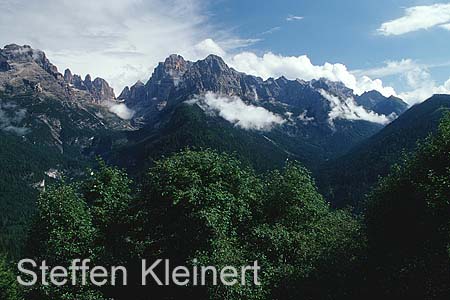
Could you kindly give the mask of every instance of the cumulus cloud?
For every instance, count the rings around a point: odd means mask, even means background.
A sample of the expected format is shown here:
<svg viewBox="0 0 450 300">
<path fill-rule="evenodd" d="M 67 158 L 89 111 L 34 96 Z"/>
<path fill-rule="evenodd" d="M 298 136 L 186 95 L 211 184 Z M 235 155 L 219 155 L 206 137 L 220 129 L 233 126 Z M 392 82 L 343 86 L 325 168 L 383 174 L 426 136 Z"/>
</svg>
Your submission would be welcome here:
<svg viewBox="0 0 450 300">
<path fill-rule="evenodd" d="M 438 84 L 435 80 L 432 79 L 430 73 L 425 69 L 421 69 L 405 74 L 406 80 L 411 90 L 404 92 L 400 93 L 399 96 L 411 105 L 421 102 L 429 98 L 434 94 L 450 94 L 450 77 L 446 82 L 442 84 Z"/>
<path fill-rule="evenodd" d="M 291 22 L 289 21 L 294 21 L 303 20 L 304 18 L 303 16 L 289 15 L 286 17 L 286 21 Z"/>
<path fill-rule="evenodd" d="M 439 26 L 442 28 L 450 31 L 450 23 L 449 24 L 445 24 Z"/>
<path fill-rule="evenodd" d="M 398 61 L 387 61 L 384 66 L 365 70 L 356 70 L 351 73 L 361 75 L 363 74 L 367 76 L 376 77 L 383 77 L 400 74 L 402 74 L 423 67 L 411 59 L 403 59 Z"/>
<path fill-rule="evenodd" d="M 205 111 L 219 116 L 238 127 L 248 130 L 270 131 L 275 126 L 285 123 L 285 121 L 281 116 L 277 115 L 262 107 L 258 107 L 250 104 L 246 104 L 243 100 L 235 96 L 232 97 L 219 95 L 209 92 L 204 95 L 195 97 L 194 99 L 188 101 L 189 104 L 197 104 Z"/>
<path fill-rule="evenodd" d="M 387 76 L 398 75 L 405 84 L 404 91 L 399 91 L 398 96 L 411 105 L 424 101 L 433 95 L 439 93 L 450 94 L 450 79 L 444 83 L 440 84 L 433 80 L 429 69 L 436 67 L 441 67 L 448 66 L 449 62 L 431 65 L 423 64 L 417 62 L 411 59 L 404 59 L 397 61 L 387 61 L 384 66 L 376 68 L 364 70 L 356 70 L 352 73 L 356 75 L 364 74 L 383 78 Z"/>
<path fill-rule="evenodd" d="M 398 96 L 411 105 L 421 102 L 438 93 L 449 94 L 450 92 L 450 78 L 447 82 L 440 84 L 433 80 L 429 68 L 446 66 L 449 63 L 433 65 L 420 64 L 410 59 L 403 59 L 399 61 L 388 61 L 385 66 L 373 69 L 356 71 L 355 73 L 362 73 L 374 76 L 384 77 L 394 75 L 400 75 L 406 85 L 406 91 L 399 92 Z"/>
<path fill-rule="evenodd" d="M 207 56 L 210 54 L 214 54 L 223 57 L 226 53 L 224 49 L 215 42 L 212 39 L 208 38 L 196 44 L 193 48 L 194 53 L 193 54 L 194 56 L 202 58 Z"/>
<path fill-rule="evenodd" d="M 226 58 L 227 62 L 236 69 L 243 72 L 264 78 L 285 76 L 290 79 L 298 79 L 308 80 L 324 78 L 334 81 L 341 81 L 348 87 L 354 90 L 355 94 L 361 94 L 367 91 L 376 90 L 386 96 L 396 95 L 395 91 L 392 87 L 384 86 L 380 79 L 372 79 L 366 75 L 356 76 L 350 72 L 344 64 L 336 63 L 335 64 L 327 63 L 320 65 L 314 65 L 306 55 L 298 56 L 283 56 L 274 54 L 270 52 L 263 55 L 259 56 L 252 52 L 242 52 Z"/>
<path fill-rule="evenodd" d="M 115 114 L 120 118 L 125 120 L 129 120 L 130 119 L 134 116 L 135 112 L 127 107 L 124 103 L 121 103 L 117 104 L 112 102 L 107 103 L 107 104 L 109 108 L 109 111 Z"/>
<path fill-rule="evenodd" d="M 321 89 L 320 94 L 330 102 L 331 110 L 329 114 L 329 118 L 330 124 L 335 124 L 332 122 L 336 119 L 357 120 L 363 120 L 375 123 L 386 124 L 393 120 L 397 116 L 389 116 L 381 115 L 371 111 L 366 110 L 364 107 L 357 105 L 353 98 L 342 99 L 334 95 L 332 95 Z"/>
<path fill-rule="evenodd" d="M 416 6 L 405 9 L 404 16 L 387 22 L 383 23 L 378 30 L 380 34 L 388 36 L 393 35 L 400 35 L 424 29 L 429 29 L 436 26 L 445 24 L 450 22 L 450 3 L 441 3 L 427 6 Z"/>
<path fill-rule="evenodd" d="M 0 130 L 5 132 L 9 132 L 21 136 L 29 133 L 30 129 L 19 125 L 25 118 L 27 113 L 26 109 L 18 109 L 16 104 L 9 102 L 4 103 L 0 103 Z"/>
</svg>

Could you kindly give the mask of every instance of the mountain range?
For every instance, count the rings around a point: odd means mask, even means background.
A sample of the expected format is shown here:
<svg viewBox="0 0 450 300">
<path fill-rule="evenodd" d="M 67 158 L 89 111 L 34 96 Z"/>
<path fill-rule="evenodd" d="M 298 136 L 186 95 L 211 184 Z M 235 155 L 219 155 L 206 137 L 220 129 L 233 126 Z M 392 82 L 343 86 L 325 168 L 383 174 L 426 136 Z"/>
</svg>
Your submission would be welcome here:
<svg viewBox="0 0 450 300">
<path fill-rule="evenodd" d="M 270 149 L 262 160 L 273 160 L 271 152 L 279 153 L 279 164 L 289 157 L 302 161 L 308 168 L 315 169 L 319 163 L 336 157 L 344 153 L 361 141 L 377 132 L 385 124 L 405 111 L 408 105 L 396 97 L 385 97 L 373 90 L 358 97 L 343 84 L 322 79 L 309 81 L 297 80 L 289 80 L 284 77 L 266 80 L 239 72 L 229 67 L 220 57 L 212 55 L 196 62 L 185 61 L 180 55 L 172 55 L 157 66 L 149 80 L 145 84 L 139 81 L 132 86 L 124 89 L 118 98 L 135 112 L 132 124 L 141 128 L 130 137 L 133 145 L 128 149 L 133 155 L 124 160 L 133 164 L 142 164 L 142 160 L 154 153 L 165 152 L 162 148 L 169 136 L 191 136 L 190 140 L 172 141 L 169 147 L 174 150 L 187 146 L 214 146 L 226 151 L 229 145 L 228 139 L 214 140 L 213 128 L 221 125 L 223 132 L 233 131 L 229 135 L 248 136 L 264 149 Z M 184 124 L 191 123 L 191 129 L 180 126 L 175 129 L 172 123 L 176 120 Z M 196 112 L 199 108 L 205 112 L 204 120 L 199 121 Z M 144 149 L 144 154 L 136 156 L 135 148 Z M 203 126 L 212 121 L 214 126 Z M 210 141 L 204 142 L 205 137 L 210 137 Z M 241 144 L 242 138 L 236 139 Z M 139 157 L 134 162 L 132 157 Z M 263 165 L 256 164 L 257 169 Z M 197 130 L 191 131 L 194 126 Z"/>
<path fill-rule="evenodd" d="M 68 70 L 61 74 L 42 51 L 13 44 L 0 49 L 0 162 L 2 171 L 0 192 L 1 247 L 9 247 L 33 211 L 34 200 L 38 190 L 50 182 L 64 177 L 68 180 L 81 175 L 92 163 L 96 156 L 100 156 L 108 162 L 125 168 L 136 177 L 145 172 L 155 159 L 185 148 L 211 148 L 235 154 L 238 158 L 262 172 L 282 166 L 288 160 L 298 160 L 313 173 L 322 192 L 335 206 L 357 205 L 368 188 L 400 158 L 403 150 L 409 151 L 413 149 L 417 141 L 434 130 L 442 113 L 450 108 L 450 95 L 437 95 L 419 105 L 411 107 L 397 97 L 386 97 L 374 90 L 358 95 L 341 83 L 322 79 L 309 81 L 288 79 L 284 77 L 264 79 L 237 71 L 227 65 L 221 57 L 212 55 L 195 62 L 188 61 L 178 55 L 171 55 L 156 67 L 146 83 L 140 81 L 123 89 L 117 98 L 106 80 L 85 75 L 84 79 Z"/>
</svg>

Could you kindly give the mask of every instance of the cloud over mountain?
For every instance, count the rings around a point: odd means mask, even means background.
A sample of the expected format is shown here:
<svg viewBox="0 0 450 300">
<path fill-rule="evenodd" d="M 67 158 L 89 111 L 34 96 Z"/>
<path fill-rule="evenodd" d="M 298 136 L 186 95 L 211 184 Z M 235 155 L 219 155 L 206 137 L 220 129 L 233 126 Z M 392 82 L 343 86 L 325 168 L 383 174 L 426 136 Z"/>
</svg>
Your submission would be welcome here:
<svg viewBox="0 0 450 300">
<path fill-rule="evenodd" d="M 13 133 L 17 135 L 24 135 L 28 133 L 30 129 L 20 125 L 20 124 L 25 118 L 27 113 L 26 109 L 18 108 L 16 104 L 9 102 L 0 103 L 0 129 L 1 131 Z"/>
<path fill-rule="evenodd" d="M 120 104 L 110 102 L 110 103 L 107 104 L 109 108 L 109 111 L 115 114 L 122 119 L 127 120 L 131 119 L 135 113 L 135 112 L 127 107 L 126 104 L 122 103 L 118 103 Z"/>
<path fill-rule="evenodd" d="M 320 90 L 320 94 L 329 101 L 331 106 L 331 110 L 329 114 L 329 121 L 333 124 L 334 119 L 361 120 L 368 121 L 373 123 L 386 124 L 393 120 L 396 116 L 387 116 L 378 114 L 371 111 L 366 110 L 364 107 L 357 105 L 353 98 L 350 97 L 343 99 L 336 96 L 328 93 L 324 90 Z"/>
<path fill-rule="evenodd" d="M 262 56 L 258 56 L 254 53 L 250 52 L 242 52 L 228 58 L 229 64 L 238 70 L 243 72 L 264 78 L 285 76 L 290 79 L 299 79 L 308 80 L 324 78 L 334 81 L 341 81 L 348 87 L 354 90 L 356 94 L 361 94 L 366 91 L 376 90 L 386 96 L 396 95 L 395 90 L 391 87 L 384 86 L 381 80 L 377 79 L 374 80 L 364 75 L 357 77 L 350 72 L 344 64 L 338 63 L 326 63 L 322 65 L 314 65 L 306 55 L 296 56 L 283 56 L 274 54 L 270 52 L 266 53 Z"/>
<path fill-rule="evenodd" d="M 118 92 L 126 85 L 147 77 L 155 65 L 169 54 L 182 52 L 207 37 L 210 30 L 202 11 L 202 4 L 200 0 L 185 1 L 179 0 L 153 0 L 149 1 L 131 0 L 64 1 L 46 0 L 0 1 L 0 43 L 7 44 L 13 43 L 28 44 L 45 51 L 51 60 L 62 70 L 69 67 L 74 73 L 83 75 L 89 73 L 95 77 L 100 76 L 110 82 Z"/>
<path fill-rule="evenodd" d="M 266 131 L 271 130 L 273 126 L 282 124 L 286 121 L 280 116 L 271 112 L 265 108 L 247 104 L 238 97 L 235 96 L 231 97 L 219 95 L 208 91 L 204 96 L 197 96 L 193 99 L 187 102 L 191 104 L 198 104 L 206 113 L 216 114 L 236 126 L 248 130 L 257 130 Z"/>
</svg>

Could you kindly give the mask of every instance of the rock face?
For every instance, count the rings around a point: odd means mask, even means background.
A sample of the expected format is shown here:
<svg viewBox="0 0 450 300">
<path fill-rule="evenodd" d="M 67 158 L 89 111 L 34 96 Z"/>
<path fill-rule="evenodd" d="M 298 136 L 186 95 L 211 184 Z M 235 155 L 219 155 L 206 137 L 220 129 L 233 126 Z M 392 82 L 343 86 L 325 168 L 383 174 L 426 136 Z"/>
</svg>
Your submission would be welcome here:
<svg viewBox="0 0 450 300">
<path fill-rule="evenodd" d="M 313 80 L 309 82 L 301 80 L 289 80 L 284 77 L 276 79 L 270 78 L 266 80 L 239 72 L 229 67 L 219 56 L 211 55 L 202 60 L 191 62 L 184 60 L 180 55 L 172 55 L 156 67 L 149 81 L 145 84 L 138 82 L 133 86 L 125 88 L 119 97 L 130 107 L 136 111 L 136 118 L 155 119 L 161 110 L 169 110 L 177 104 L 194 96 L 209 91 L 230 96 L 238 96 L 245 101 L 259 105 L 265 105 L 272 103 L 289 105 L 302 112 L 306 112 L 306 117 L 312 117 L 318 122 L 326 123 L 330 112 L 332 108 L 329 100 L 321 94 L 322 90 L 341 99 L 354 98 L 355 102 L 367 110 L 380 114 L 389 115 L 393 113 L 400 115 L 408 107 L 402 100 L 394 97 L 387 98 L 375 91 L 369 92 L 359 96 L 354 95 L 353 91 L 340 82 L 333 82 L 325 79 Z"/>
<path fill-rule="evenodd" d="M 73 74 L 69 69 L 65 70 L 64 75 L 58 72 L 58 68 L 49 61 L 44 52 L 34 49 L 27 45 L 21 46 L 14 44 L 10 44 L 0 50 L 0 90 L 7 88 L 19 90 L 26 86 L 34 87 L 38 91 L 50 94 L 62 99 L 68 99 L 74 101 L 90 101 L 96 103 L 100 103 L 107 100 L 111 100 L 115 99 L 113 90 L 104 79 L 97 78 L 92 82 L 89 76 L 83 81 L 79 75 Z"/>
<path fill-rule="evenodd" d="M 256 142 L 260 146 L 274 147 L 285 154 L 292 155 L 314 171 L 318 165 L 346 152 L 355 145 L 379 131 L 393 116 L 388 116 L 397 111 L 389 108 L 391 101 L 393 109 L 399 99 L 390 99 L 377 94 L 376 105 L 359 97 L 342 83 L 323 79 L 307 81 L 301 80 L 290 80 L 284 77 L 264 79 L 237 71 L 227 65 L 219 56 L 211 55 L 202 60 L 191 62 L 184 60 L 180 55 L 171 55 L 156 67 L 147 83 L 138 82 L 130 87 L 126 87 L 119 96 L 135 113 L 131 122 L 141 128 L 133 149 L 123 155 L 124 160 L 135 166 L 140 164 L 139 159 L 151 158 L 151 153 L 166 153 L 167 148 L 176 149 L 194 145 L 199 147 L 210 146 L 211 140 L 218 144 L 225 141 L 220 147 L 227 147 L 235 142 L 241 146 L 242 138 L 235 138 L 243 132 L 229 132 L 228 139 L 224 138 L 227 126 L 238 127 L 232 118 L 239 121 L 251 117 L 254 110 L 270 112 L 283 120 L 267 132 L 255 130 L 245 134 L 253 135 L 248 139 Z M 221 97 L 207 99 L 201 97 L 210 91 Z M 198 99 L 190 102 L 200 105 L 183 105 L 186 100 Z M 238 97 L 243 101 L 236 104 L 234 96 Z M 376 115 L 375 111 L 381 112 L 386 116 Z M 230 101 L 222 104 L 217 101 L 227 101 L 227 95 Z M 244 116 L 239 113 L 248 109 Z M 136 153 L 143 154 L 139 158 Z"/>
<path fill-rule="evenodd" d="M 134 109 L 145 111 L 145 114 L 158 111 L 158 106 L 161 106 L 162 103 L 166 103 L 169 99 L 175 97 L 174 91 L 175 92 L 179 84 L 183 79 L 184 73 L 191 67 L 192 63 L 184 60 L 183 57 L 174 54 L 169 56 L 165 61 L 158 64 L 148 82 L 145 84 L 140 81 L 136 82 L 133 86 L 125 88 L 118 98 L 126 101 L 126 104 Z"/>
<path fill-rule="evenodd" d="M 92 81 L 91 77 L 88 73 L 82 81 L 81 76 L 71 73 L 70 69 L 66 69 L 64 73 L 64 81 L 66 82 L 74 88 L 80 90 L 89 92 L 96 102 L 100 103 L 104 101 L 109 101 L 115 99 L 115 95 L 113 89 L 109 85 L 106 80 L 98 77 Z"/>
<path fill-rule="evenodd" d="M 66 69 L 64 73 L 64 77 L 63 75 L 65 81 L 71 83 L 72 83 L 73 79 L 73 76 L 70 70 L 71 69 Z"/>
<path fill-rule="evenodd" d="M 10 70 L 11 68 L 9 64 L 8 63 L 6 58 L 0 55 L 0 72 L 5 72 Z"/>
<path fill-rule="evenodd" d="M 379 114 L 383 114 L 388 115 L 394 112 L 398 116 L 408 109 L 408 105 L 404 101 L 399 98 L 392 96 L 387 98 L 377 91 L 370 91 L 364 93 L 356 98 L 356 102 L 360 105 Z"/>
<path fill-rule="evenodd" d="M 35 62 L 47 72 L 52 75 L 57 79 L 61 79 L 62 75 L 58 72 L 57 67 L 52 64 L 47 58 L 43 51 L 32 49 L 29 45 L 20 46 L 15 44 L 11 44 L 5 46 L 1 51 L 2 56 L 6 58 L 7 61 L 12 61 L 18 63 L 24 63 Z"/>
</svg>

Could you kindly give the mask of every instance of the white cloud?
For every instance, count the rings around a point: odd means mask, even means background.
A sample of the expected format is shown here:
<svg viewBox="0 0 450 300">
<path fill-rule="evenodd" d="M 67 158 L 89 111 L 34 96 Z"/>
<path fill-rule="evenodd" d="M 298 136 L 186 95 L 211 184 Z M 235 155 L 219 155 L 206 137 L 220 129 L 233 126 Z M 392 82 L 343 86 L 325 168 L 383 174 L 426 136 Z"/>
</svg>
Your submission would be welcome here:
<svg viewBox="0 0 450 300">
<path fill-rule="evenodd" d="M 275 26 L 277 27 L 273 27 L 261 33 L 260 35 L 266 35 L 271 34 L 280 30 L 281 30 L 281 27 L 279 26 Z"/>
<path fill-rule="evenodd" d="M 269 111 L 262 107 L 258 107 L 253 105 L 247 104 L 242 100 L 235 96 L 232 97 L 219 95 L 209 92 L 204 95 L 195 97 L 195 98 L 187 102 L 191 104 L 196 103 L 207 112 L 219 115 L 219 116 L 238 127 L 248 130 L 256 130 L 267 131 L 272 129 L 276 125 L 284 124 L 285 120 L 282 117 Z"/>
<path fill-rule="evenodd" d="M 235 55 L 226 57 L 226 61 L 237 70 L 266 79 L 270 77 L 276 77 L 285 76 L 290 79 L 298 79 L 308 80 L 324 78 L 334 81 L 341 81 L 348 87 L 354 90 L 355 93 L 360 94 L 366 91 L 377 90 L 385 96 L 396 95 L 395 90 L 391 87 L 385 87 L 380 79 L 371 79 L 370 77 L 363 75 L 357 77 L 349 71 L 345 65 L 338 63 L 334 64 L 326 63 L 323 65 L 314 65 L 306 55 L 298 56 L 283 56 L 274 54 L 270 52 L 258 57 L 255 53 L 249 52 L 242 52 Z"/>
<path fill-rule="evenodd" d="M 403 59 L 399 61 L 387 61 L 384 66 L 377 68 L 353 71 L 353 74 L 357 75 L 364 74 L 371 76 L 384 77 L 394 75 L 399 75 L 399 77 L 406 85 L 406 89 L 398 93 L 398 96 L 411 105 L 424 101 L 434 94 L 439 93 L 450 94 L 450 80 L 441 85 L 434 80 L 433 80 L 430 72 L 430 68 L 448 66 L 448 63 L 442 63 L 433 65 L 421 64 L 411 59 Z"/>
<path fill-rule="evenodd" d="M 450 3 L 446 4 L 443 3 L 426 6 L 416 6 L 405 9 L 404 16 L 384 23 L 381 26 L 378 30 L 379 33 L 386 36 L 393 35 L 400 35 L 419 30 L 427 29 L 450 22 Z"/>
<path fill-rule="evenodd" d="M 409 104 L 412 105 L 424 101 L 436 93 L 443 93 L 447 94 L 450 93 L 450 86 L 446 83 L 440 85 L 433 80 L 429 70 L 430 66 L 424 64 L 420 64 L 410 59 L 404 59 L 400 61 L 390 61 L 383 67 L 375 69 L 363 71 L 365 73 L 382 77 L 392 75 L 400 75 L 400 78 L 403 78 L 408 88 L 408 90 L 399 93 L 399 97 Z M 447 64 L 442 64 L 434 66 L 441 66 Z"/>
<path fill-rule="evenodd" d="M 115 114 L 120 118 L 126 120 L 128 120 L 132 118 L 135 113 L 136 112 L 130 109 L 123 103 L 118 104 L 110 102 L 106 104 L 109 106 L 109 111 Z"/>
<path fill-rule="evenodd" d="M 20 125 L 25 118 L 27 114 L 26 109 L 22 109 L 18 108 L 16 104 L 11 102 L 1 103 L 0 101 L 0 130 L 5 132 L 9 132 L 20 136 L 24 135 L 30 132 L 30 129 L 26 127 Z"/>
<path fill-rule="evenodd" d="M 450 31 L 450 23 L 441 25 L 439 26 L 442 28 Z"/>
<path fill-rule="evenodd" d="M 201 58 L 208 56 L 210 54 L 214 54 L 222 57 L 226 54 L 224 49 L 212 40 L 212 39 L 208 38 L 195 45 L 193 49 L 194 51 L 193 56 L 195 56 Z"/>
<path fill-rule="evenodd" d="M 393 120 L 396 116 L 387 116 L 378 114 L 371 111 L 368 111 L 363 107 L 356 104 L 353 98 L 342 99 L 336 96 L 330 94 L 323 90 L 320 90 L 321 95 L 329 101 L 331 106 L 331 110 L 329 114 L 329 120 L 332 125 L 335 119 L 358 120 L 363 120 L 375 123 L 386 124 Z"/>
<path fill-rule="evenodd" d="M 407 82 L 411 89 L 411 90 L 404 92 L 400 93 L 398 96 L 405 100 L 408 104 L 412 105 L 426 100 L 434 94 L 450 94 L 450 77 L 446 82 L 441 85 L 437 83 L 431 77 L 430 73 L 426 70 L 421 70 L 417 72 L 413 72 L 406 74 Z"/>
<path fill-rule="evenodd" d="M 406 72 L 409 72 L 418 68 L 423 67 L 411 59 L 403 59 L 399 61 L 387 61 L 384 66 L 376 68 L 364 70 L 356 70 L 351 73 L 361 75 L 363 74 L 367 76 L 376 77 L 384 77 L 393 75 L 402 74 Z"/>
<path fill-rule="evenodd" d="M 304 18 L 303 16 L 289 15 L 286 17 L 286 21 L 294 21 L 303 20 Z"/>
<path fill-rule="evenodd" d="M 308 114 L 307 110 L 305 110 L 296 118 L 299 119 L 302 123 L 307 124 L 314 121 L 316 119 L 313 117 L 308 117 L 308 115 L 306 114 Z"/>
</svg>

